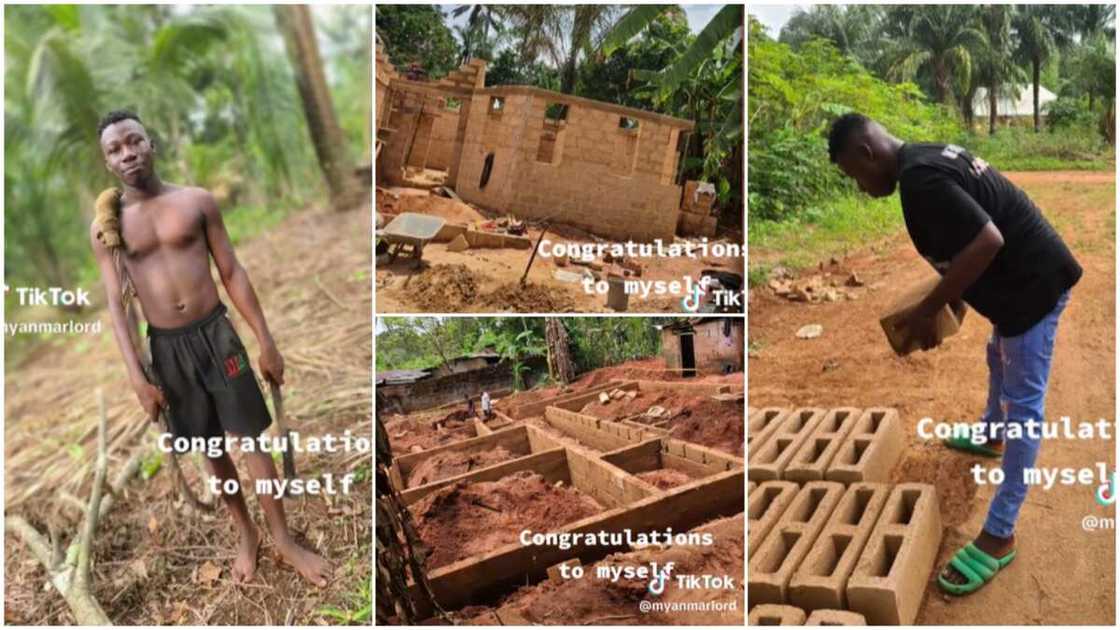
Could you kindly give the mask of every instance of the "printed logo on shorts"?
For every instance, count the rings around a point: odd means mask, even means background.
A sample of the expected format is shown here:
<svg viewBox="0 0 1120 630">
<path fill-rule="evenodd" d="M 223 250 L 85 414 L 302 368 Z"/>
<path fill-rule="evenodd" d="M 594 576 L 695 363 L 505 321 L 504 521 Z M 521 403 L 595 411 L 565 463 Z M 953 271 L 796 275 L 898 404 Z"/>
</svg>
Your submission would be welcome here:
<svg viewBox="0 0 1120 630">
<path fill-rule="evenodd" d="M 237 354 L 229 357 L 225 360 L 225 369 L 227 377 L 233 378 L 243 373 L 248 367 L 247 360 L 243 354 Z"/>
</svg>

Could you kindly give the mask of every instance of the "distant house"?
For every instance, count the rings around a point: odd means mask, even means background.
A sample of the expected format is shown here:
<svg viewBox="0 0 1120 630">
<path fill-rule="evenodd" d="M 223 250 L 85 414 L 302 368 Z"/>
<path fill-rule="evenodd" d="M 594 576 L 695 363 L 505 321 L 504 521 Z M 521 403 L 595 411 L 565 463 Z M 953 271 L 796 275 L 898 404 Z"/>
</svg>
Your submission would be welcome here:
<svg viewBox="0 0 1120 630">
<path fill-rule="evenodd" d="M 1033 118 L 1033 85 L 1028 85 L 1010 86 L 999 90 L 1004 93 L 997 96 L 997 107 L 996 111 L 998 119 L 1006 123 L 1014 119 Z M 973 111 L 977 121 L 987 119 L 989 115 L 988 88 L 980 87 L 973 100 Z M 1056 95 L 1044 86 L 1039 87 L 1039 98 L 1040 110 L 1045 114 L 1047 105 L 1057 99 Z"/>
<path fill-rule="evenodd" d="M 405 413 L 455 403 L 463 403 L 467 396 L 477 401 L 483 391 L 489 392 L 491 396 L 508 394 L 512 389 L 514 380 L 511 364 L 490 349 L 478 353 L 462 355 L 448 359 L 447 363 L 424 369 L 379 371 L 375 374 L 375 386 L 380 410 L 389 413 Z M 544 358 L 534 357 L 524 361 L 532 373 L 546 368 Z"/>
<path fill-rule="evenodd" d="M 685 376 L 695 376 L 699 374 L 724 374 L 743 370 L 744 360 L 744 327 L 742 318 L 726 317 L 699 317 L 678 321 L 660 328 L 662 355 L 669 369 L 678 370 Z"/>
<path fill-rule="evenodd" d="M 484 391 L 508 393 L 514 383 L 509 363 L 502 361 L 496 353 L 485 351 L 480 353 L 453 357 L 445 364 L 426 369 L 381 371 L 377 372 L 375 380 L 379 401 L 383 406 L 382 411 L 404 413 L 462 401 L 467 397 L 476 398 Z"/>
</svg>

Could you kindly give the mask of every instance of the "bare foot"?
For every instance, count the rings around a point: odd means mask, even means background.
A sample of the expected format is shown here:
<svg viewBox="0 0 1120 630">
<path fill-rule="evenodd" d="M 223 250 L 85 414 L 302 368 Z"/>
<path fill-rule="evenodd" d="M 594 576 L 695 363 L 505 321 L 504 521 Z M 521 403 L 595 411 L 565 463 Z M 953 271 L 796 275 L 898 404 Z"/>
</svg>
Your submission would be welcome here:
<svg viewBox="0 0 1120 630">
<path fill-rule="evenodd" d="M 312 583 L 321 587 L 327 585 L 327 576 L 329 572 L 329 564 L 320 556 L 292 541 L 284 544 L 277 544 L 276 548 L 281 561 L 293 567 L 299 574 Z"/>
<path fill-rule="evenodd" d="M 260 546 L 260 540 L 255 528 L 250 528 L 247 532 L 243 532 L 240 538 L 237 555 L 232 568 L 232 575 L 234 583 L 246 583 L 253 579 L 257 566 L 258 551 Z"/>
</svg>

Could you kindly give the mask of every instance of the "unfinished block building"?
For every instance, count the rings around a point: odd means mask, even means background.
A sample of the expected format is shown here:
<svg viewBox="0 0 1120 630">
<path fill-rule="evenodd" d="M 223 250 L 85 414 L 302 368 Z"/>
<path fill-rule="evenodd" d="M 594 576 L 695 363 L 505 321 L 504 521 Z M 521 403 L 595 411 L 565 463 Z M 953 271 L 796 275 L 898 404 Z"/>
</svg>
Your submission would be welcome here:
<svg viewBox="0 0 1120 630">
<path fill-rule="evenodd" d="M 440 170 L 444 181 L 465 201 L 525 218 L 552 221 L 575 226 L 604 237 L 648 242 L 658 238 L 671 240 L 680 226 L 694 232 L 715 228 L 714 216 L 702 227 L 695 220 L 681 222 L 682 190 L 679 160 L 694 122 L 527 86 L 485 87 L 486 62 L 475 59 L 439 81 L 414 80 L 400 74 L 379 47 L 376 59 L 378 155 L 378 179 L 390 185 L 409 185 L 414 175 Z"/>
</svg>

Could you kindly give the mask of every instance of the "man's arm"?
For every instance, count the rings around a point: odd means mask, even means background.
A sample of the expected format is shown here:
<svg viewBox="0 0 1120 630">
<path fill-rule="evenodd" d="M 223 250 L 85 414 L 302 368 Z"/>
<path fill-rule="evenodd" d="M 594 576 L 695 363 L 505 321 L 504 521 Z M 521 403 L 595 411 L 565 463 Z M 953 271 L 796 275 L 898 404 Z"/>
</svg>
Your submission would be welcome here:
<svg viewBox="0 0 1120 630">
<path fill-rule="evenodd" d="M 140 364 L 140 359 L 129 328 L 129 323 L 121 299 L 122 288 L 121 281 L 111 253 L 97 238 L 98 229 L 95 223 L 90 229 L 90 241 L 106 292 L 108 306 L 115 340 L 123 358 L 130 382 L 149 418 L 155 422 L 160 407 L 166 406 L 166 401 L 161 391 L 148 381 Z"/>
<path fill-rule="evenodd" d="M 257 296 L 246 271 L 237 258 L 217 204 L 209 193 L 203 193 L 201 206 L 205 221 L 205 232 L 210 251 L 218 270 L 222 283 L 238 311 L 245 319 L 253 331 L 261 347 L 261 353 L 258 364 L 263 377 L 277 384 L 283 384 L 283 361 L 268 326 Z"/>
<path fill-rule="evenodd" d="M 918 314 L 923 317 L 931 317 L 946 304 L 952 304 L 960 301 L 965 291 L 983 274 L 1004 244 L 1003 235 L 993 222 L 989 221 L 969 243 L 952 260 L 948 269 L 934 289 L 917 307 Z"/>
<path fill-rule="evenodd" d="M 935 239 L 936 249 L 942 252 L 953 252 L 948 268 L 935 288 L 913 309 L 902 323 L 920 343 L 923 350 L 933 347 L 935 338 L 933 316 L 947 303 L 957 312 L 964 313 L 962 298 L 965 291 L 983 274 L 1004 244 L 1003 235 L 985 210 L 959 185 L 944 177 L 926 178 L 909 196 L 919 201 L 924 211 L 914 216 L 924 221 L 924 233 Z"/>
</svg>

